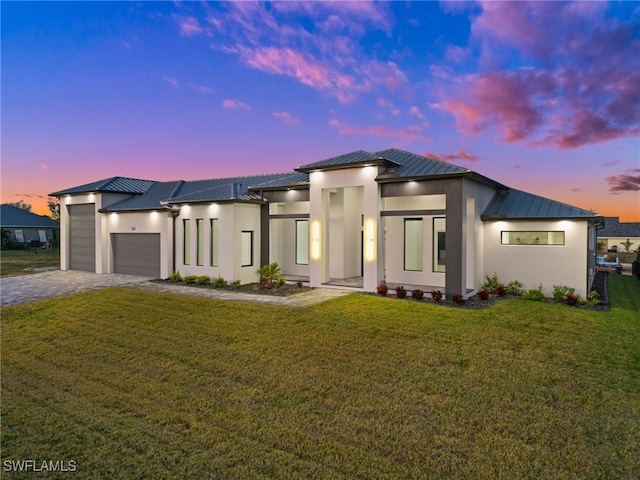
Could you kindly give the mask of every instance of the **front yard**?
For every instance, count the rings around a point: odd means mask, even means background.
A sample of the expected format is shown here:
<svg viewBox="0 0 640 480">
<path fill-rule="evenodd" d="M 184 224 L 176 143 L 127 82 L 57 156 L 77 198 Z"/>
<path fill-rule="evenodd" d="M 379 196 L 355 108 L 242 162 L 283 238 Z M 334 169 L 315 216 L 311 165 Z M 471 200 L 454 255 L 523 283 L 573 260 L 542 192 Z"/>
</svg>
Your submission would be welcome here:
<svg viewBox="0 0 640 480">
<path fill-rule="evenodd" d="M 16 473 L 6 462 L 24 460 L 74 462 L 73 478 L 488 478 L 628 479 L 638 477 L 640 462 L 640 282 L 633 277 L 610 276 L 611 311 L 599 312 L 519 300 L 504 301 L 486 310 L 464 310 L 363 295 L 351 295 L 307 309 L 262 306 L 116 288 L 2 309 L 2 478 L 33 478 L 33 472 Z"/>
</svg>

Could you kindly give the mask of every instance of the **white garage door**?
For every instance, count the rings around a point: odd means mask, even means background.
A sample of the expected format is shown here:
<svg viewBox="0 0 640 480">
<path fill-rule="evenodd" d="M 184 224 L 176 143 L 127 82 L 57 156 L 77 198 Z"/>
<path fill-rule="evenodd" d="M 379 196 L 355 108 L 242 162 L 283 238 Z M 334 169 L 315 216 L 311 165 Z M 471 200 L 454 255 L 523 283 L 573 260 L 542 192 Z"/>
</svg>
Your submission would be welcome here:
<svg viewBox="0 0 640 480">
<path fill-rule="evenodd" d="M 160 278 L 160 265 L 161 261 L 160 248 L 160 234 L 146 233 L 111 234 L 115 274 L 117 273 L 147 276 L 156 278 Z"/>
<path fill-rule="evenodd" d="M 76 270 L 95 272 L 95 204 L 89 204 L 69 205 L 69 252 L 70 262 L 69 269 Z"/>
</svg>

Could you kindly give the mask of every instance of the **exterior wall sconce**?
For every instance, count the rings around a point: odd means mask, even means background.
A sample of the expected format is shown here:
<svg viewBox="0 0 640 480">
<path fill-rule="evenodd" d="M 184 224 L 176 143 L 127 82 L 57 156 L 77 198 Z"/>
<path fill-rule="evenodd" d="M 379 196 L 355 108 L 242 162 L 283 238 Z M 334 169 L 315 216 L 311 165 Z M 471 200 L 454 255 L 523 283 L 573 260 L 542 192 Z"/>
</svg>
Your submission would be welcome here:
<svg viewBox="0 0 640 480">
<path fill-rule="evenodd" d="M 368 261 L 372 261 L 375 259 L 374 238 L 374 221 L 370 219 L 371 220 L 367 220 L 366 227 L 366 252 L 365 256 Z"/>
<path fill-rule="evenodd" d="M 314 221 L 312 225 L 312 258 L 316 260 L 320 258 L 320 225 L 318 221 Z"/>
</svg>

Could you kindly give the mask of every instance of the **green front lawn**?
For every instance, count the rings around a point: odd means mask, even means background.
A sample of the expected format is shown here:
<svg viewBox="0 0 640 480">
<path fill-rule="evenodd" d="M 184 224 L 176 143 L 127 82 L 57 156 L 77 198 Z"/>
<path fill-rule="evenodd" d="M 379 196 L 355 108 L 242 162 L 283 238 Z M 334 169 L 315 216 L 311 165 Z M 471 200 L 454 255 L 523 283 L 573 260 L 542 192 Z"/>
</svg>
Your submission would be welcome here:
<svg viewBox="0 0 640 480">
<path fill-rule="evenodd" d="M 78 467 L 72 478 L 400 478 L 469 479 L 524 478 L 636 479 L 640 467 L 640 283 L 633 277 L 610 276 L 611 312 L 597 312 L 538 302 L 505 301 L 485 310 L 465 310 L 355 294 L 306 309 L 262 306 L 116 288 L 2 309 L 2 465 L 13 459 L 74 461 Z M 34 478 L 32 473 L 3 472 L 3 478 Z"/>
<path fill-rule="evenodd" d="M 5 276 L 20 275 L 38 272 L 33 269 L 49 268 L 59 268 L 60 264 L 60 249 L 38 249 L 36 250 L 0 250 L 0 276 Z"/>
</svg>

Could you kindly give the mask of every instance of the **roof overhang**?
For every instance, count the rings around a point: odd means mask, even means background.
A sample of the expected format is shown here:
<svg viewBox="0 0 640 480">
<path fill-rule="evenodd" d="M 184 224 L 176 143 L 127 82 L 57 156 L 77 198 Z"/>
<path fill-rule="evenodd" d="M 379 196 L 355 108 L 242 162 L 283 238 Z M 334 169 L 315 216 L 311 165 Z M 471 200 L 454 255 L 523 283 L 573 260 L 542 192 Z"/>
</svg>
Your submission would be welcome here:
<svg viewBox="0 0 640 480">
<path fill-rule="evenodd" d="M 378 157 L 380 158 L 345 163 L 322 165 L 314 165 L 298 167 L 293 170 L 303 173 L 310 173 L 322 171 L 339 170 L 364 167 L 373 166 L 382 166 L 386 168 L 395 168 L 401 165 L 398 163 L 382 157 Z"/>
</svg>

